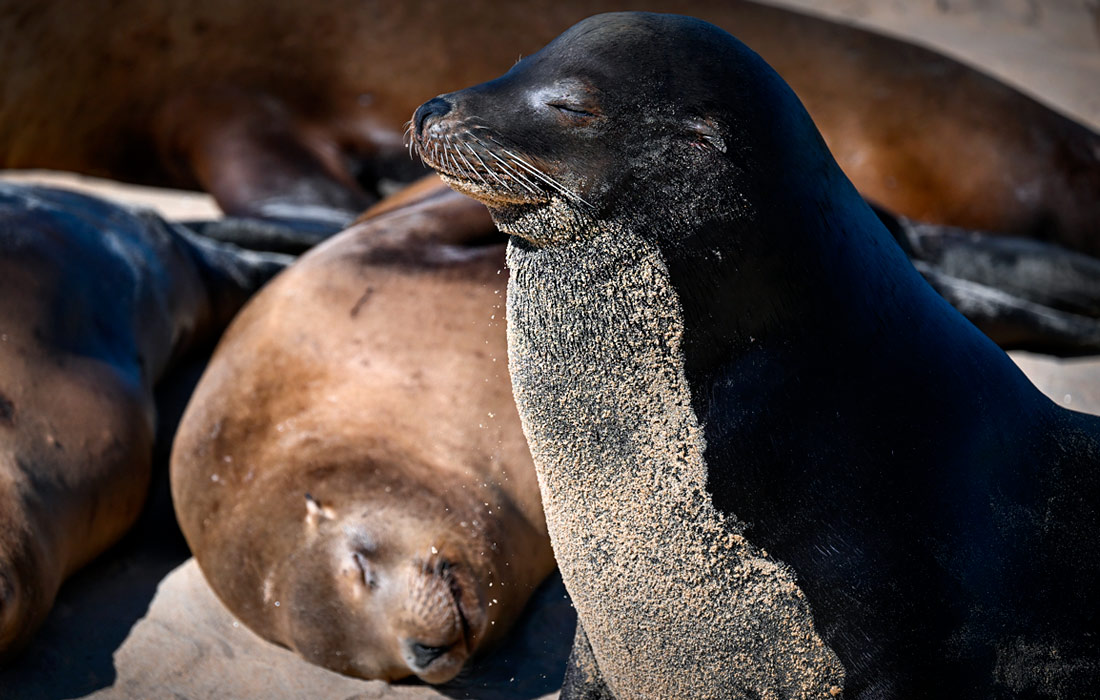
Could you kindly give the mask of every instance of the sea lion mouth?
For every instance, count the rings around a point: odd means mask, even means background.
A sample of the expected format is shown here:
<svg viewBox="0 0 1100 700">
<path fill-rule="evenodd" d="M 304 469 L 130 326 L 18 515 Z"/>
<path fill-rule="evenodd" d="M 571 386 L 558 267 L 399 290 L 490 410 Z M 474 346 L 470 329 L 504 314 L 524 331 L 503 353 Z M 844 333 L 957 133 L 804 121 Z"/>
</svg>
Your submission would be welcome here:
<svg viewBox="0 0 1100 700">
<path fill-rule="evenodd" d="M 426 128 L 414 128 L 415 118 L 406 125 L 405 142 L 410 152 L 439 173 L 444 182 L 453 188 L 490 206 L 540 205 L 547 204 L 556 197 L 587 206 L 582 197 L 550 175 L 545 164 L 508 144 L 488 126 L 465 123 L 451 129 L 437 122 Z"/>
<path fill-rule="evenodd" d="M 441 560 L 437 567 L 438 575 L 446 585 L 452 601 L 456 620 L 461 632 L 461 637 L 468 654 L 472 654 L 480 635 L 480 625 L 474 625 L 474 619 L 484 617 L 483 612 L 478 604 L 476 593 L 467 586 L 470 582 L 462 580 L 469 577 L 464 575 L 462 569 L 457 568 L 449 560 Z"/>
</svg>

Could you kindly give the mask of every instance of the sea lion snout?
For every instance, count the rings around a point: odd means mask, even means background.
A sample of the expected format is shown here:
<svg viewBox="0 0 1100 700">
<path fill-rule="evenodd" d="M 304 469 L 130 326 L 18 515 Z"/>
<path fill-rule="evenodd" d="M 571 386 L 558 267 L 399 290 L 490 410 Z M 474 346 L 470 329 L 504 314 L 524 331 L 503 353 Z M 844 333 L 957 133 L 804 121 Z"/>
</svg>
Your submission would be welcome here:
<svg viewBox="0 0 1100 700">
<path fill-rule="evenodd" d="M 424 133 L 425 126 L 430 119 L 438 119 L 448 114 L 452 108 L 452 104 L 442 97 L 435 97 L 418 107 L 413 116 L 413 124 L 415 128 L 415 134 L 417 138 L 422 138 Z"/>
<path fill-rule="evenodd" d="M 422 565 L 409 586 L 407 621 L 402 625 L 405 635 L 400 641 L 401 654 L 411 672 L 429 683 L 444 682 L 453 678 L 476 647 L 481 634 L 483 612 L 477 591 L 471 588 L 471 584 L 477 585 L 464 573 L 464 567 L 455 565 L 445 558 L 439 557 Z"/>
<path fill-rule="evenodd" d="M 34 568 L 34 562 L 18 557 L 11 558 L 0 542 L 0 661 L 11 658 L 23 648 L 31 634 L 48 612 L 48 600 L 44 595 L 48 584 Z"/>
</svg>

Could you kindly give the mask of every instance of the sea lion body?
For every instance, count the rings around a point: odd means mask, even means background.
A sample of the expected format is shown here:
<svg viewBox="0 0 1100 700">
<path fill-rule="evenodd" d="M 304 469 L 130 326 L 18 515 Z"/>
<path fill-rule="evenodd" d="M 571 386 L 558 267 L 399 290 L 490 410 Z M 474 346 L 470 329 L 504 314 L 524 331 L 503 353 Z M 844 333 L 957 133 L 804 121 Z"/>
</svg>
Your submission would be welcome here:
<svg viewBox="0 0 1100 700">
<path fill-rule="evenodd" d="M 1060 409 L 1034 389 L 1008 357 L 928 287 L 839 168 L 796 97 L 760 57 L 723 31 L 694 18 L 621 12 L 587 19 L 494 81 L 428 101 L 414 115 L 414 146 L 450 185 L 487 203 L 499 228 L 510 234 L 508 320 L 510 370 L 517 404 L 535 462 L 554 551 L 580 622 L 562 697 L 1082 697 L 1100 680 L 1100 653 L 1092 636 L 1100 624 L 1100 608 L 1088 584 L 1100 573 L 1100 419 Z M 463 151 L 463 166 L 444 155 Z"/>
<path fill-rule="evenodd" d="M 53 189 L 0 185 L 0 426 L 0 655 L 10 656 L 24 643 L 46 615 L 63 580 L 119 538 L 133 522 L 144 503 L 150 476 L 154 430 L 153 386 L 175 359 L 200 342 L 208 342 L 264 275 L 273 274 L 275 267 L 230 260 L 226 251 L 193 240 L 151 214 L 135 213 L 90 197 Z"/>
<path fill-rule="evenodd" d="M 405 206 L 380 210 L 303 258 L 251 302 L 230 327 L 210 363 L 182 420 L 171 461 L 173 494 L 181 527 L 205 576 L 226 606 L 259 635 L 292 649 L 314 663 L 352 675 L 392 680 L 414 674 L 429 682 L 449 681 L 469 658 L 505 633 L 535 588 L 554 567 L 532 467 L 508 385 L 503 324 L 503 241 L 482 206 L 444 189 L 401 196 Z"/>
<path fill-rule="evenodd" d="M 1100 136 L 981 73 L 931 51 L 870 32 L 786 10 L 744 2 L 650 0 L 640 5 L 614 0 L 523 3 L 386 3 L 370 1 L 272 2 L 257 6 L 202 0 L 185 4 L 124 0 L 103 8 L 72 0 L 48 0 L 0 12 L 0 62 L 7 78 L 0 87 L 0 168 L 51 167 L 158 185 L 199 187 L 212 193 L 228 214 L 320 220 L 338 228 L 368 205 L 379 176 L 407 177 L 408 162 L 401 145 L 401 125 L 425 96 L 490 79 L 590 13 L 627 9 L 686 12 L 723 26 L 762 54 L 796 89 L 846 172 L 864 194 L 892 211 L 920 220 L 981 230 L 1042 236 L 1100 257 Z"/>
</svg>

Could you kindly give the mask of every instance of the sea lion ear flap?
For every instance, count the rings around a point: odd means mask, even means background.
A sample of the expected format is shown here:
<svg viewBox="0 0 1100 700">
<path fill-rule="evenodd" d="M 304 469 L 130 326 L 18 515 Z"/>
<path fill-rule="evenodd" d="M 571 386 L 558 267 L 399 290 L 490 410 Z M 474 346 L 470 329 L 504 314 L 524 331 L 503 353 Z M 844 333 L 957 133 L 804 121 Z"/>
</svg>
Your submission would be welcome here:
<svg viewBox="0 0 1100 700">
<path fill-rule="evenodd" d="M 331 520 L 335 514 L 331 508 L 322 506 L 311 494 L 305 493 L 306 509 L 306 522 L 311 526 L 316 527 L 322 520 Z"/>
<path fill-rule="evenodd" d="M 726 140 L 718 123 L 713 117 L 694 117 L 683 123 L 692 139 L 692 145 L 700 149 L 713 149 L 719 153 L 726 153 Z"/>
<path fill-rule="evenodd" d="M 718 122 L 711 117 L 692 117 L 685 122 L 685 126 L 692 139 L 692 146 L 704 149 L 713 149 L 721 153 L 727 153 L 727 147 Z"/>
</svg>

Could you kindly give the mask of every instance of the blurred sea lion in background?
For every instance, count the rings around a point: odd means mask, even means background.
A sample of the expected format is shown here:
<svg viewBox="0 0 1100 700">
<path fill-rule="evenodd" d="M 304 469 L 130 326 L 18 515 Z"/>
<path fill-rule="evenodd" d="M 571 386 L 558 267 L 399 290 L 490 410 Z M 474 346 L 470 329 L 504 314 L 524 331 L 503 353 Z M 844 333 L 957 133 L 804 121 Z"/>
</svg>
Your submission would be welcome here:
<svg viewBox="0 0 1100 700">
<path fill-rule="evenodd" d="M 4 1 L 0 13 L 0 167 L 50 167 L 151 184 L 202 188 L 212 193 L 227 213 L 308 222 L 316 226 L 315 240 L 345 224 L 375 198 L 379 177 L 409 178 L 410 164 L 401 147 L 401 125 L 426 97 L 491 78 L 589 14 L 621 8 L 689 13 L 722 26 L 761 53 L 797 91 L 839 162 L 864 195 L 897 214 L 931 223 L 1043 238 L 1094 256 L 1100 255 L 1100 136 L 1021 93 L 953 60 L 905 42 L 787 10 L 741 1 L 541 1 L 519 4 L 326 0 L 310 3 L 282 0 L 256 5 L 215 1 L 121 0 L 106 7 L 73 0 Z"/>
<path fill-rule="evenodd" d="M 172 490 L 180 525 L 209 584 L 229 610 L 262 637 L 290 648 L 311 662 L 350 675 L 391 680 L 413 675 L 434 684 L 452 679 L 472 655 L 489 647 L 509 630 L 535 588 L 554 568 L 531 459 L 520 427 L 507 376 L 503 300 L 505 284 L 503 237 L 495 230 L 484 207 L 433 182 L 415 186 L 385 202 L 355 226 L 308 253 L 249 303 L 222 338 L 181 421 L 171 459 Z"/>
<path fill-rule="evenodd" d="M 278 257 L 238 251 L 202 239 L 147 212 L 135 212 L 88 196 L 52 189 L 0 183 L 0 659 L 18 650 L 45 617 L 63 580 L 118 539 L 135 520 L 146 498 L 150 476 L 154 430 L 153 385 L 191 349 L 211 341 L 250 294 L 285 264 Z"/>
</svg>

